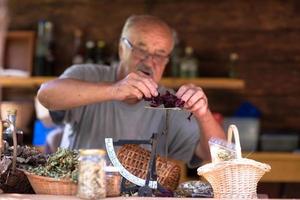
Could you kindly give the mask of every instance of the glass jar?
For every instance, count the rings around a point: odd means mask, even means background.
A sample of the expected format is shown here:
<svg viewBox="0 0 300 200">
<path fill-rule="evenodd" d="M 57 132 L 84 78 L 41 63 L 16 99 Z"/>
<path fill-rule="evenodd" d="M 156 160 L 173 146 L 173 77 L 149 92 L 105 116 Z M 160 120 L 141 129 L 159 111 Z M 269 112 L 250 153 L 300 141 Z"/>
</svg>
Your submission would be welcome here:
<svg viewBox="0 0 300 200">
<path fill-rule="evenodd" d="M 100 149 L 87 149 L 85 150 L 80 150 L 79 166 L 78 189 L 77 196 L 81 198 L 88 199 L 94 199 L 105 198 L 106 196 L 106 188 L 105 184 L 106 184 L 104 167 L 105 167 L 106 162 L 105 155 L 105 151 Z"/>
<path fill-rule="evenodd" d="M 106 178 L 106 196 L 109 197 L 113 197 L 120 196 L 121 192 L 121 176 L 117 168 L 113 166 L 108 166 L 105 168 Z"/>
</svg>

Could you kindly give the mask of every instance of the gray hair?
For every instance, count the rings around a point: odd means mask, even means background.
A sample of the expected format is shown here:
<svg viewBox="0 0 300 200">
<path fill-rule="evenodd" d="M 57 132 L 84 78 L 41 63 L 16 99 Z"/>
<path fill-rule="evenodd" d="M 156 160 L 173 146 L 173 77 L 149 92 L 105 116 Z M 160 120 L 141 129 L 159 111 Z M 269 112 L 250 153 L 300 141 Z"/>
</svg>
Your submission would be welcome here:
<svg viewBox="0 0 300 200">
<path fill-rule="evenodd" d="M 148 15 L 130 15 L 132 16 L 128 17 L 123 27 L 121 35 L 121 38 L 127 36 L 128 30 L 133 27 L 137 27 L 142 26 L 146 24 L 152 24 L 160 26 L 170 31 L 171 36 L 172 34 L 172 30 L 169 25 L 159 18 L 154 16 Z"/>
</svg>

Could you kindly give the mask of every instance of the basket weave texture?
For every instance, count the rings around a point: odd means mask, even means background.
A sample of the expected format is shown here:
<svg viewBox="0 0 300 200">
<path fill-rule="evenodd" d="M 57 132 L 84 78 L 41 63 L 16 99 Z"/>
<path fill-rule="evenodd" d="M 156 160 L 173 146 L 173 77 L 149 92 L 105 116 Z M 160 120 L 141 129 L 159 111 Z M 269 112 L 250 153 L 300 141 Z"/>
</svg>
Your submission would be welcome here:
<svg viewBox="0 0 300 200">
<path fill-rule="evenodd" d="M 151 153 L 147 150 L 137 145 L 130 144 L 126 144 L 121 147 L 118 152 L 118 158 L 121 163 L 129 172 L 138 177 L 144 179 L 146 178 L 147 171 L 149 163 Z M 157 156 L 156 165 L 157 173 L 158 177 L 158 181 L 163 187 L 172 191 L 176 189 L 179 183 L 180 176 L 181 170 L 180 166 L 173 161 Z"/>
<path fill-rule="evenodd" d="M 60 195 L 76 195 L 77 191 L 77 184 L 76 184 L 70 180 L 65 180 L 42 176 L 37 175 L 24 171 L 24 172 L 27 176 L 28 179 L 36 194 L 41 194 Z"/>
<path fill-rule="evenodd" d="M 232 137 L 232 133 L 234 134 L 235 138 L 236 149 L 238 157 L 239 158 L 227 161 L 223 161 L 218 163 L 209 163 L 205 165 L 200 167 L 197 171 L 199 175 L 203 176 L 211 185 L 213 189 L 214 193 L 214 198 L 239 199 L 248 199 L 257 198 L 257 184 L 265 172 L 269 172 L 271 168 L 269 165 L 262 163 L 249 159 L 241 157 L 241 151 L 237 127 L 231 124 L 228 131 L 228 141 L 230 142 Z"/>
</svg>

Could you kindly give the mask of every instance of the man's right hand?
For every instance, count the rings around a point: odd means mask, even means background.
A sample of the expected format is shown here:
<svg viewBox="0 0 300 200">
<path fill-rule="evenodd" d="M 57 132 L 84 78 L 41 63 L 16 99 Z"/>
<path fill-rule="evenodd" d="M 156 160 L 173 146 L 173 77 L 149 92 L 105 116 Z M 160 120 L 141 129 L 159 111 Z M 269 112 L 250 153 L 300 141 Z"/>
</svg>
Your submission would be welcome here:
<svg viewBox="0 0 300 200">
<path fill-rule="evenodd" d="M 156 82 L 150 77 L 141 72 L 133 72 L 128 74 L 125 78 L 119 81 L 112 85 L 112 93 L 116 100 L 127 101 L 135 100 L 139 100 L 143 98 L 144 96 L 149 98 L 153 96 L 157 96 L 158 95 L 158 91 L 157 90 L 158 86 Z"/>
</svg>

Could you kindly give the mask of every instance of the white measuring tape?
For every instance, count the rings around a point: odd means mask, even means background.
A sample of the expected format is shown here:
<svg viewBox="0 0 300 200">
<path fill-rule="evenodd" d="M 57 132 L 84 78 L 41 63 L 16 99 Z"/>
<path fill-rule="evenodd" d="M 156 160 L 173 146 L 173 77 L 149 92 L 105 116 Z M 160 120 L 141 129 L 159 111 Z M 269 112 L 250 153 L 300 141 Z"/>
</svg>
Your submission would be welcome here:
<svg viewBox="0 0 300 200">
<path fill-rule="evenodd" d="M 116 167 L 122 176 L 129 181 L 139 186 L 145 186 L 146 182 L 147 181 L 136 176 L 131 173 L 122 165 L 118 159 L 114 149 L 113 143 L 113 139 L 111 138 L 105 138 L 105 142 L 107 153 L 108 155 L 110 160 L 114 166 L 115 167 Z M 149 187 L 153 189 L 157 189 L 157 181 L 149 181 Z"/>
</svg>

